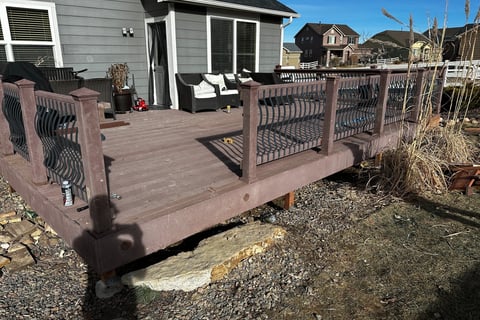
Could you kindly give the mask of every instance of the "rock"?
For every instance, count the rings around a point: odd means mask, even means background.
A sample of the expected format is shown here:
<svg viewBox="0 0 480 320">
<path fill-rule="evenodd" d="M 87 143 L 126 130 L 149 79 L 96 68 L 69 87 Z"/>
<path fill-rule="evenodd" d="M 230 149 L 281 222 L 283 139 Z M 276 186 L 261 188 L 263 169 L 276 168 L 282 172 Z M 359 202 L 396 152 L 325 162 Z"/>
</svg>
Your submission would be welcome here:
<svg viewBox="0 0 480 320">
<path fill-rule="evenodd" d="M 16 215 L 16 212 L 14 211 L 10 211 L 6 212 L 0 213 L 0 221 L 6 220 L 8 218 L 12 217 Z"/>
<path fill-rule="evenodd" d="M 258 222 L 238 227 L 201 241 L 195 250 L 191 252 L 184 252 L 141 270 L 135 271 L 122 276 L 122 283 L 129 286 L 145 286 L 153 290 L 160 291 L 176 290 L 191 291 L 215 281 L 219 280 L 225 276 L 243 260 L 253 255 L 263 252 L 277 240 L 283 238 L 286 231 L 280 227 L 269 224 L 263 224 Z"/>
<path fill-rule="evenodd" d="M 45 232 L 51 233 L 51 234 L 56 236 L 57 234 L 54 229 L 47 224 L 45 224 Z"/>
<path fill-rule="evenodd" d="M 0 243 L 8 243 L 14 240 L 14 238 L 11 234 L 6 232 L 7 231 L 0 231 Z"/>
<path fill-rule="evenodd" d="M 0 268 L 2 268 L 8 264 L 10 263 L 10 259 L 6 257 L 2 256 L 0 256 Z"/>
<path fill-rule="evenodd" d="M 6 217 L 0 219 L 0 224 L 3 225 L 20 222 L 22 219 L 20 215 L 14 215 L 16 214 L 10 216 L 6 216 Z M 11 212 L 15 213 L 14 211 Z"/>
<path fill-rule="evenodd" d="M 105 299 L 113 297 L 116 294 L 122 291 L 123 287 L 121 281 L 118 277 L 114 277 L 110 279 L 108 279 L 105 281 L 101 280 L 97 281 L 95 287 L 95 293 L 97 298 L 101 299 Z"/>
</svg>

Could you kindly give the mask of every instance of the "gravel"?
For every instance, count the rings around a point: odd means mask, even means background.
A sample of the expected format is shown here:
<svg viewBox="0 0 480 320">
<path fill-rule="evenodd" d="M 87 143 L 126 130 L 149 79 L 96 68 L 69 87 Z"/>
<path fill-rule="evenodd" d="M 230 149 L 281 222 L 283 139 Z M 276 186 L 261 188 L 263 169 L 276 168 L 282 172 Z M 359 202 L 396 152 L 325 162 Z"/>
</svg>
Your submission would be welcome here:
<svg viewBox="0 0 480 320">
<path fill-rule="evenodd" d="M 109 299 L 96 299 L 93 289 L 98 278 L 62 240 L 51 234 L 45 232 L 38 242 L 30 247 L 37 263 L 18 272 L 1 274 L 0 319 L 239 319 L 300 319 L 297 315 L 304 306 L 298 297 L 313 296 L 316 284 L 312 280 L 312 276 L 329 268 L 321 259 L 329 254 L 330 247 L 325 240 L 327 236 L 353 226 L 356 221 L 366 218 L 374 211 L 396 200 L 369 192 L 343 180 L 325 179 L 296 191 L 295 205 L 287 211 L 271 203 L 251 211 L 227 222 L 235 224 L 258 220 L 283 226 L 288 232 L 286 238 L 264 253 L 247 259 L 222 280 L 191 292 L 152 292 L 148 290 L 124 288 L 122 292 Z M 0 180 L 0 195 L 3 200 L 0 212 L 14 210 L 24 213 L 30 210 L 18 195 L 8 193 L 6 181 Z M 312 314 L 308 319 L 318 319 L 318 315 Z M 350 178 L 355 173 L 343 174 Z"/>
</svg>

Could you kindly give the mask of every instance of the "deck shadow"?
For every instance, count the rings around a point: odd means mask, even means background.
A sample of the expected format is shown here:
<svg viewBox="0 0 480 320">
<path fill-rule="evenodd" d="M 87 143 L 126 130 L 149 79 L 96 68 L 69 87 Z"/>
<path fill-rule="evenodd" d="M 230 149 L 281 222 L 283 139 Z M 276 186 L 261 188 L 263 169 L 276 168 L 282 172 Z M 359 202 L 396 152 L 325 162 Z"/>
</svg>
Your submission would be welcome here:
<svg viewBox="0 0 480 320">
<path fill-rule="evenodd" d="M 241 130 L 229 132 L 222 134 L 198 138 L 196 139 L 210 151 L 223 163 L 234 173 L 240 177 L 242 173 L 240 168 L 241 160 L 243 156 L 243 132 Z"/>
</svg>

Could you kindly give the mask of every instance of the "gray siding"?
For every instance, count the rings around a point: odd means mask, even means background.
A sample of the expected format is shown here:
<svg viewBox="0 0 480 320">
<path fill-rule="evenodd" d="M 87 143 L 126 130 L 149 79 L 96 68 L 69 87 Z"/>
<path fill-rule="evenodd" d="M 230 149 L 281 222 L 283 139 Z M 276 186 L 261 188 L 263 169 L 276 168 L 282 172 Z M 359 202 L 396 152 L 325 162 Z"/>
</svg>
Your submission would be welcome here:
<svg viewBox="0 0 480 320">
<path fill-rule="evenodd" d="M 204 10 L 198 9 L 188 10 L 182 7 L 176 9 L 176 33 L 177 55 L 177 64 L 179 73 L 199 72 L 207 72 L 207 43 L 206 20 L 206 14 Z"/>
<path fill-rule="evenodd" d="M 282 46 L 281 41 L 281 34 L 280 23 L 276 23 L 272 21 L 261 21 L 260 26 L 260 39 L 259 62 L 259 72 L 272 72 L 276 65 L 280 64 L 280 51 Z"/>
<path fill-rule="evenodd" d="M 128 63 L 131 75 L 135 77 L 135 85 L 139 96 L 147 97 L 147 56 L 145 42 L 144 10 L 140 0 L 127 0 L 115 1 L 105 0 L 101 1 L 95 0 L 55 0 L 60 38 L 64 65 L 79 69 L 88 68 L 88 71 L 82 74 L 85 78 L 98 77 L 104 77 L 109 66 L 113 63 Z M 121 32 L 123 27 L 134 29 L 134 37 L 124 37 Z M 132 78 L 128 83 L 132 85 Z"/>
</svg>

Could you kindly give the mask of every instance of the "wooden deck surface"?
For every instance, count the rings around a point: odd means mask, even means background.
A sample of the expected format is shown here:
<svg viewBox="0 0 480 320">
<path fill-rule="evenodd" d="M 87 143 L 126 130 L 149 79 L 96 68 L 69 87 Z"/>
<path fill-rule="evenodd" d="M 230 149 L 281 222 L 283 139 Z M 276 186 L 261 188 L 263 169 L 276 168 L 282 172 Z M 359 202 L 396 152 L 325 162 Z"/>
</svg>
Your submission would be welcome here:
<svg viewBox="0 0 480 320">
<path fill-rule="evenodd" d="M 232 108 L 230 114 L 223 111 L 201 112 L 194 114 L 176 110 L 156 110 L 119 114 L 117 119 L 129 124 L 101 130 L 104 135 L 103 148 L 110 192 L 119 195 L 122 199 L 111 199 L 114 229 L 109 233 L 101 235 L 92 235 L 88 209 L 78 212 L 77 208 L 88 204 L 78 199 L 72 208 L 63 207 L 60 187 L 55 184 L 36 186 L 31 181 L 26 161 L 17 155 L 0 158 L 1 173 L 9 182 L 42 217 L 99 272 L 106 271 L 158 250 L 241 213 L 350 166 L 374 155 L 385 147 L 394 144 L 398 137 L 398 127 L 394 125 L 386 126 L 384 134 L 377 136 L 365 133 L 335 142 L 333 153 L 327 156 L 310 150 L 259 166 L 257 170 L 257 180 L 249 184 L 241 180 L 240 159 L 242 152 L 242 108 Z M 233 139 L 232 145 L 223 141 L 224 137 Z"/>
</svg>

